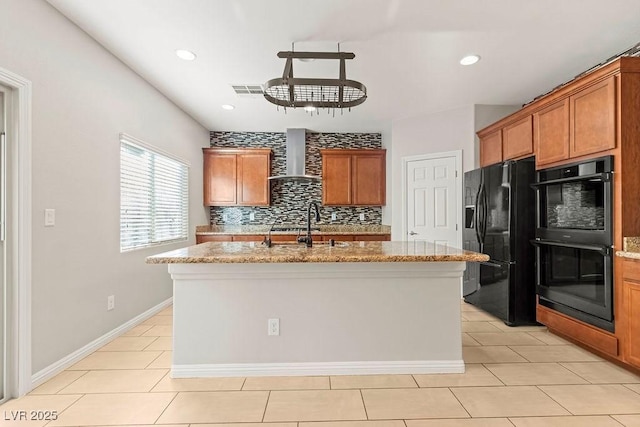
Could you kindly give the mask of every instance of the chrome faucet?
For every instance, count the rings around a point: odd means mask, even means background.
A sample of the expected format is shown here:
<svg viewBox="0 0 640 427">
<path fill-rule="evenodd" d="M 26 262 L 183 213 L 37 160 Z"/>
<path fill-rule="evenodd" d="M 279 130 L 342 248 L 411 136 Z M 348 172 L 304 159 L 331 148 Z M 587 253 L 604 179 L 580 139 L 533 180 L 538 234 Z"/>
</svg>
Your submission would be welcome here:
<svg viewBox="0 0 640 427">
<path fill-rule="evenodd" d="M 314 202 L 310 202 L 308 207 L 307 218 L 307 232 L 306 236 L 302 237 L 298 237 L 298 243 L 305 243 L 307 247 L 312 247 L 311 224 L 311 214 L 312 206 L 315 210 L 315 221 L 318 222 L 320 221 L 320 217 L 318 205 Z"/>
</svg>

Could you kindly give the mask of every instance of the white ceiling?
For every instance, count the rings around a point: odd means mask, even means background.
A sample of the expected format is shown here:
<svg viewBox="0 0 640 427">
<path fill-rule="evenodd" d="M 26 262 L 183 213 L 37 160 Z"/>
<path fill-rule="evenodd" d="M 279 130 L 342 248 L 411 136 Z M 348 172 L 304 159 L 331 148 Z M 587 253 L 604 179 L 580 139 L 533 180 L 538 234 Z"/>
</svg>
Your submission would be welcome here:
<svg viewBox="0 0 640 427">
<path fill-rule="evenodd" d="M 209 130 L 281 131 L 292 126 L 327 132 L 387 132 L 394 120 L 475 104 L 522 104 L 596 64 L 640 42 L 640 0 L 219 0 L 46 0 Z M 346 75 L 365 84 L 369 93 L 366 102 L 343 114 L 312 116 L 300 109 L 281 111 L 261 97 L 240 98 L 233 91 L 230 84 L 260 84 L 282 75 L 285 60 L 276 57 L 277 51 L 290 50 L 294 41 L 296 51 L 336 51 L 339 42 L 341 51 L 355 52 L 356 58 L 347 62 Z M 325 60 L 308 63 L 295 62 L 295 77 L 338 77 L 338 61 Z M 476 53 L 483 58 L 477 65 L 464 67 L 457 62 L 467 53 Z M 189 49 L 197 54 L 197 60 L 190 62 L 177 59 L 175 49 Z M 234 104 L 234 111 L 222 110 L 221 104 Z"/>
</svg>

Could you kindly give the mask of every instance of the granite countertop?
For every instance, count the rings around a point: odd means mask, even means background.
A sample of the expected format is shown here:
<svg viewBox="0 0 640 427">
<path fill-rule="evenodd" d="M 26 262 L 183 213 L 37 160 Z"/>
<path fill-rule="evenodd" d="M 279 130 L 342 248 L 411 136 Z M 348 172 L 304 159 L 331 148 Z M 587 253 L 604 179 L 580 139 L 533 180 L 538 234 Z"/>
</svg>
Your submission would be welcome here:
<svg viewBox="0 0 640 427">
<path fill-rule="evenodd" d="M 387 225 L 334 225 L 312 224 L 313 229 L 320 229 L 320 231 L 313 231 L 313 235 L 333 234 L 356 235 L 365 235 L 369 234 L 373 235 L 386 234 L 391 234 L 391 227 Z M 196 235 L 225 235 L 229 234 L 240 235 L 244 234 L 246 235 L 267 234 L 272 226 L 268 225 L 243 225 L 231 226 L 209 225 L 196 226 Z M 306 225 L 279 224 L 275 226 L 280 228 L 287 227 L 293 228 L 298 227 L 306 229 Z M 272 234 L 277 235 L 298 234 L 298 231 L 272 231 Z"/>
<path fill-rule="evenodd" d="M 288 263 L 309 262 L 318 263 L 349 262 L 424 262 L 463 261 L 480 262 L 490 260 L 487 255 L 427 242 L 339 242 L 333 247 L 324 242 L 315 243 L 311 249 L 302 244 L 292 243 L 276 243 L 270 248 L 255 242 L 208 242 L 148 257 L 145 261 L 150 264 L 181 263 Z"/>
<path fill-rule="evenodd" d="M 640 259 L 640 237 L 624 237 L 623 242 L 623 251 L 617 251 L 616 255 L 620 257 L 635 259 Z"/>
</svg>

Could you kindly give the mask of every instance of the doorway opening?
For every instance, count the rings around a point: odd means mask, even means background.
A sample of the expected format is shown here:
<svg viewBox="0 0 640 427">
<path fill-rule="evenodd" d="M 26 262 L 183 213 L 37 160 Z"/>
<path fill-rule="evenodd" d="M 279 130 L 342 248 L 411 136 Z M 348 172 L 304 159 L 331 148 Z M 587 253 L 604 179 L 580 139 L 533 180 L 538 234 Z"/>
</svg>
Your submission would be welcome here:
<svg viewBox="0 0 640 427">
<path fill-rule="evenodd" d="M 31 200 L 31 137 L 32 85 L 30 81 L 10 71 L 0 67 L 0 91 L 2 95 L 2 110 L 0 117 L 2 122 L 4 155 L 0 158 L 2 182 L 0 184 L 3 212 L 0 230 L 4 232 L 0 257 L 2 285 L 2 313 L 0 320 L 2 358 L 0 365 L 2 372 L 0 380 L 3 400 L 22 396 L 32 389 L 31 370 L 31 230 L 32 225 Z"/>
</svg>

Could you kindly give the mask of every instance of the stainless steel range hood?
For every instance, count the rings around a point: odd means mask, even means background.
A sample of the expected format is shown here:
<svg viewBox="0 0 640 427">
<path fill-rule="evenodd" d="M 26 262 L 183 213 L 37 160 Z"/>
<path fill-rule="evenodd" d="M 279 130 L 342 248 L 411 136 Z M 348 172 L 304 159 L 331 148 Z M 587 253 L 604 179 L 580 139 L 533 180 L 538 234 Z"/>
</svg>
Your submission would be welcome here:
<svg viewBox="0 0 640 427">
<path fill-rule="evenodd" d="M 305 137 L 306 129 L 286 129 L 286 175 L 269 176 L 269 180 L 308 180 L 319 180 L 322 178 L 318 176 L 307 175 L 305 172 L 305 154 L 306 144 Z"/>
</svg>

